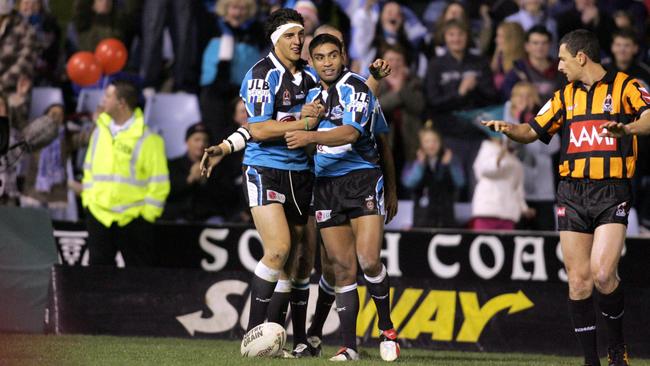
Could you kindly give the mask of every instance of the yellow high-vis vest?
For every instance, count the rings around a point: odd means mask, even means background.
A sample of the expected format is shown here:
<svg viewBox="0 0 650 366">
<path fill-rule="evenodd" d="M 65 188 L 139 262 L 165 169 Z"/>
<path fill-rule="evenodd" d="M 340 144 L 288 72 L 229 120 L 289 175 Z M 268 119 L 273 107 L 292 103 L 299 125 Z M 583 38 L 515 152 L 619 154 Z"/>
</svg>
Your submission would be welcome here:
<svg viewBox="0 0 650 366">
<path fill-rule="evenodd" d="M 138 107 L 134 112 L 134 122 L 130 127 L 113 137 L 109 128 L 111 117 L 103 112 L 97 120 L 96 127 L 90 140 L 84 164 L 83 189 L 81 196 L 83 206 L 88 209 L 97 220 L 109 228 L 114 221 L 120 226 L 125 226 L 135 218 L 142 217 L 151 223 L 162 214 L 165 202 L 170 190 L 169 174 L 165 152 L 164 141 L 161 136 L 150 131 L 149 127 L 145 125 L 142 112 Z"/>
</svg>

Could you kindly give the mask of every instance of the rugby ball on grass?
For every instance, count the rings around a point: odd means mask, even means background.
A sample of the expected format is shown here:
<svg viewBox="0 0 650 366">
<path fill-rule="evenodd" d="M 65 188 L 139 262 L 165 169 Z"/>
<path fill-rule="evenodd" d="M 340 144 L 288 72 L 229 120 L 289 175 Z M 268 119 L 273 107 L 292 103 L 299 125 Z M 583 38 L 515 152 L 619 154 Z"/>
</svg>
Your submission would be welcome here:
<svg viewBox="0 0 650 366">
<path fill-rule="evenodd" d="M 280 324 L 268 322 L 267 323 L 263 323 L 253 328 L 245 334 L 240 347 L 241 355 L 245 357 L 272 357 L 274 356 L 283 349 L 286 339 L 286 331 Z"/>
</svg>

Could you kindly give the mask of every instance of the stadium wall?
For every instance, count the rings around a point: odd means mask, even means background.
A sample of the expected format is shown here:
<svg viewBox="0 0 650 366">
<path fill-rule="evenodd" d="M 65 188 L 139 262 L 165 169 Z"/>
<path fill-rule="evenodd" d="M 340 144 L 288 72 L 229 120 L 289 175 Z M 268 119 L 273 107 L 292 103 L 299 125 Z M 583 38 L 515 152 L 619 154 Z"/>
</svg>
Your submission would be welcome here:
<svg viewBox="0 0 650 366">
<path fill-rule="evenodd" d="M 440 349 L 568 354 L 577 354 L 578 348 L 566 310 L 566 274 L 562 265 L 558 236 L 554 233 L 481 233 L 465 231 L 410 231 L 406 232 L 386 232 L 382 254 L 391 278 L 392 317 L 406 346 Z M 48 307 L 47 330 L 59 334 L 72 333 L 216 338 L 241 338 L 247 319 L 249 303 L 248 279 L 262 251 L 257 232 L 249 227 L 206 227 L 198 225 L 158 225 L 156 234 L 159 268 L 91 268 L 86 266 L 85 229 L 77 224 L 55 223 L 55 237 L 61 264 L 52 269 L 53 296 Z M 644 269 L 650 258 L 650 246 L 647 240 L 628 238 L 619 271 L 626 289 L 626 337 L 636 356 L 650 356 L 650 328 L 630 325 L 650 323 L 650 273 Z M 358 336 L 363 343 L 377 343 L 376 310 L 363 285 L 360 289 L 361 307 L 357 328 Z M 326 342 L 337 344 L 338 317 L 332 310 L 324 329 Z M 309 313 L 313 312 L 317 290 L 317 274 L 313 276 Z"/>
</svg>

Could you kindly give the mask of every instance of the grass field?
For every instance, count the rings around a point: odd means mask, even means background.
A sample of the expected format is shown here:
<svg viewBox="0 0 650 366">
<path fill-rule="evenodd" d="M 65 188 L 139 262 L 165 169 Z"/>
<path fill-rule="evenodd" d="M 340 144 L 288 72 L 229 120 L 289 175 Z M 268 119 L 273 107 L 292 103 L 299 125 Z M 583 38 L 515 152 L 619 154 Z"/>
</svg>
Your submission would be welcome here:
<svg viewBox="0 0 650 366">
<path fill-rule="evenodd" d="M 273 359 L 243 359 L 239 353 L 239 342 L 193 339 L 96 336 L 61 336 L 15 335 L 0 334 L 0 366 L 28 366 L 32 365 L 45 366 L 54 365 L 58 366 L 77 365 L 81 366 L 94 365 L 153 365 L 157 366 L 172 365 L 262 365 L 267 366 L 292 364 L 297 365 L 331 365 L 327 358 L 291 360 Z M 418 349 L 404 349 L 399 364 L 417 365 L 456 366 L 483 365 L 506 366 L 581 365 L 580 359 L 576 358 L 529 354 L 510 354 L 434 351 Z M 363 348 L 361 352 L 363 360 L 354 365 L 383 364 L 376 349 Z M 650 366 L 650 360 L 632 360 L 634 366 Z M 333 347 L 325 347 L 325 355 L 331 355 L 337 350 Z"/>
</svg>

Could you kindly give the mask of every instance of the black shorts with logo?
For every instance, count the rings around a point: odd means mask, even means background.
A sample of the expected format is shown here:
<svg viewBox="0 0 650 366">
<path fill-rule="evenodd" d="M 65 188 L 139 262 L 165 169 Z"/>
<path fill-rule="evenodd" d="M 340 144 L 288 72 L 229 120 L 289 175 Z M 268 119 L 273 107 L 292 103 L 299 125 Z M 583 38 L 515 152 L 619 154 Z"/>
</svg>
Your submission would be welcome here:
<svg viewBox="0 0 650 366">
<path fill-rule="evenodd" d="M 354 171 L 340 177 L 317 177 L 314 189 L 314 203 L 316 223 L 319 228 L 343 225 L 351 219 L 368 215 L 385 215 L 383 175 L 379 169 L 364 169 Z"/>
<path fill-rule="evenodd" d="M 243 187 L 245 195 L 250 207 L 262 206 L 274 203 L 282 204 L 288 221 L 292 223 L 301 225 L 306 223 L 311 199 L 314 179 L 313 173 L 309 170 L 301 171 L 293 171 L 257 166 L 248 166 L 244 165 L 242 169 L 245 186 Z"/>
<path fill-rule="evenodd" d="M 572 231 L 586 233 L 593 233 L 598 226 L 610 223 L 618 223 L 627 225 L 629 212 L 631 205 L 631 190 L 630 181 L 626 179 L 584 180 L 563 179 L 559 182 L 557 196 L 558 202 L 557 209 L 558 227 L 560 231 Z"/>
</svg>

